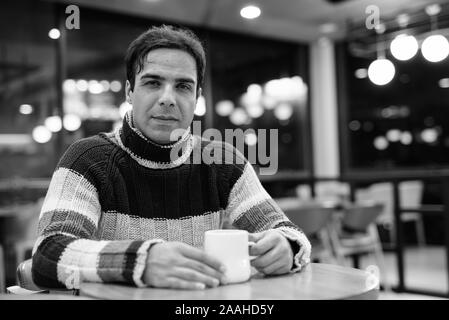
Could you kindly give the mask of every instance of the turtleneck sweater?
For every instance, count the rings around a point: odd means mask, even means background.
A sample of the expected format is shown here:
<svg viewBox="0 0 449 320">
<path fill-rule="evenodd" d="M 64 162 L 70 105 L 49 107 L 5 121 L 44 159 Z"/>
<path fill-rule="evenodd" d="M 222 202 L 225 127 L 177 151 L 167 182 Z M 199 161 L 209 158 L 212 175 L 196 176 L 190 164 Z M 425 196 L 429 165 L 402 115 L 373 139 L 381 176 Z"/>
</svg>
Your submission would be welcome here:
<svg viewBox="0 0 449 320">
<path fill-rule="evenodd" d="M 152 245 L 165 241 L 180 241 L 199 248 L 203 246 L 204 233 L 208 230 L 227 228 L 244 229 L 251 233 L 274 229 L 282 233 L 289 241 L 294 251 L 294 261 L 291 272 L 300 271 L 310 260 L 311 244 L 300 228 L 290 221 L 262 186 L 252 166 L 237 149 L 224 142 L 206 140 L 191 134 L 189 128 L 175 144 L 161 145 L 147 139 L 132 123 L 132 113 L 127 113 L 121 126 L 113 132 L 100 134 L 79 140 L 69 147 L 60 160 L 54 172 L 39 216 L 38 235 L 33 251 L 32 274 L 34 282 L 40 287 L 77 289 L 81 282 L 123 282 L 139 286 L 147 286 L 142 280 L 148 253 Z M 195 161 L 195 155 L 221 156 L 223 161 Z"/>
</svg>

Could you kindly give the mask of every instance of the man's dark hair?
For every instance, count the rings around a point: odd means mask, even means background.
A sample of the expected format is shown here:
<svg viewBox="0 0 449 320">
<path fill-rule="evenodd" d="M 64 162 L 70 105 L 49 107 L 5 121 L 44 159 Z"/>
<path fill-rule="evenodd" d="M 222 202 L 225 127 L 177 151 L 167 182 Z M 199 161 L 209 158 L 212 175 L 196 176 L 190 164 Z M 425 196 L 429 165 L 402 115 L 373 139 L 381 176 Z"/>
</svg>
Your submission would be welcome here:
<svg viewBox="0 0 449 320">
<path fill-rule="evenodd" d="M 168 25 L 164 25 L 160 27 L 152 27 L 134 40 L 128 47 L 125 59 L 126 65 L 126 71 L 127 79 L 131 85 L 131 89 L 134 89 L 135 81 L 135 77 L 143 68 L 146 56 L 150 51 L 161 48 L 176 49 L 182 50 L 190 54 L 196 62 L 197 72 L 197 91 L 202 86 L 205 69 L 205 54 L 204 49 L 199 39 L 191 30 L 184 28 L 179 28 Z"/>
</svg>

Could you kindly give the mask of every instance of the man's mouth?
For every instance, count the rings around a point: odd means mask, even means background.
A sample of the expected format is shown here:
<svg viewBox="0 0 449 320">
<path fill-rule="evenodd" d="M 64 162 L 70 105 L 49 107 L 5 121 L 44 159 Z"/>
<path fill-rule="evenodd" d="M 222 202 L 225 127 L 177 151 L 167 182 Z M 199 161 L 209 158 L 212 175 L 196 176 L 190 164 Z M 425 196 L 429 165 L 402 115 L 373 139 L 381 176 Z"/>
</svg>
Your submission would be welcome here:
<svg viewBox="0 0 449 320">
<path fill-rule="evenodd" d="M 151 117 L 158 120 L 171 121 L 175 121 L 179 120 L 175 117 L 170 115 L 155 115 L 157 116 L 153 116 Z"/>
</svg>

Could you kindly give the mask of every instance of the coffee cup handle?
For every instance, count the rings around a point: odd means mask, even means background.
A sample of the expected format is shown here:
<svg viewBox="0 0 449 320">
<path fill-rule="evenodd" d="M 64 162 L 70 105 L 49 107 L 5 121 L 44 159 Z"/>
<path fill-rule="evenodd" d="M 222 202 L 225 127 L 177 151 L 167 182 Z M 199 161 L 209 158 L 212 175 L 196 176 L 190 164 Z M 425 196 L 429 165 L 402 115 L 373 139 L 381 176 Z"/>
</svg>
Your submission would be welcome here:
<svg viewBox="0 0 449 320">
<path fill-rule="evenodd" d="M 248 241 L 248 247 L 252 247 L 251 246 L 256 244 L 256 243 L 252 241 Z M 256 256 L 249 256 L 249 259 L 252 260 L 258 257 Z"/>
</svg>

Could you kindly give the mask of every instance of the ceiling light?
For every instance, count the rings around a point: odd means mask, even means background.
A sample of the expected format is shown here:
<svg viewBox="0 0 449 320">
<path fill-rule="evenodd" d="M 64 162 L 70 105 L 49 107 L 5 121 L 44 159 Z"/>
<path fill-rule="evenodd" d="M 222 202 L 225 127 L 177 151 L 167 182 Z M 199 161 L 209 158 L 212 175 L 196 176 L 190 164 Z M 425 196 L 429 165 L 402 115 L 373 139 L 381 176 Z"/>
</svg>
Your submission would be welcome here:
<svg viewBox="0 0 449 320">
<path fill-rule="evenodd" d="M 396 142 L 400 140 L 401 138 L 401 131 L 397 129 L 391 129 L 387 131 L 386 136 L 388 140 L 392 142 Z"/>
<path fill-rule="evenodd" d="M 432 35 L 428 37 L 423 41 L 421 49 L 423 57 L 430 62 L 439 62 L 445 59 L 449 54 L 449 41 L 443 36 L 438 34 L 436 35 Z"/>
<path fill-rule="evenodd" d="M 381 58 L 376 60 L 371 63 L 368 69 L 368 76 L 371 81 L 375 84 L 380 86 L 388 84 L 394 77 L 395 73 L 395 68 L 392 62 L 385 58 Z"/>
<path fill-rule="evenodd" d="M 248 19 L 254 19 L 260 16 L 261 12 L 260 8 L 256 6 L 250 5 L 241 9 L 240 14 L 243 18 Z"/>
<path fill-rule="evenodd" d="M 361 127 L 361 123 L 359 121 L 355 120 L 352 121 L 348 124 L 350 125 L 348 125 L 351 131 L 358 131 Z"/>
<path fill-rule="evenodd" d="M 223 117 L 228 116 L 231 114 L 234 109 L 234 104 L 232 101 L 228 100 L 222 100 L 218 102 L 217 103 L 215 107 L 216 112 L 218 115 Z"/>
<path fill-rule="evenodd" d="M 245 106 L 245 108 L 249 116 L 253 118 L 258 118 L 263 115 L 264 111 L 264 109 L 262 105 L 257 103 L 253 104 L 250 104 Z"/>
<path fill-rule="evenodd" d="M 229 118 L 230 118 L 230 120 L 234 125 L 238 126 L 246 124 L 249 122 L 249 118 L 247 114 L 244 110 L 240 108 L 236 108 L 231 114 Z"/>
<path fill-rule="evenodd" d="M 443 78 L 439 80 L 438 83 L 440 88 L 449 88 L 449 78 Z"/>
<path fill-rule="evenodd" d="M 425 11 L 429 16 L 433 16 L 439 14 L 441 11 L 441 6 L 438 4 L 434 4 L 426 6 Z"/>
<path fill-rule="evenodd" d="M 96 80 L 90 80 L 88 83 L 88 89 L 91 94 L 99 94 L 103 92 L 103 86 Z"/>
<path fill-rule="evenodd" d="M 394 57 L 399 60 L 404 61 L 408 60 L 415 56 L 419 48 L 418 43 L 415 37 L 411 35 L 404 34 L 400 34 L 391 42 L 390 47 L 391 52 Z"/>
<path fill-rule="evenodd" d="M 373 143 L 375 148 L 378 150 L 386 150 L 384 149 L 388 148 L 389 144 L 388 140 L 384 137 L 383 136 L 379 136 L 375 138 Z"/>
<path fill-rule="evenodd" d="M 48 35 L 51 39 L 55 39 L 55 40 L 59 38 L 60 36 L 60 31 L 56 28 L 54 28 L 49 31 Z"/>
<path fill-rule="evenodd" d="M 72 114 L 68 114 L 64 116 L 63 121 L 63 125 L 66 130 L 71 131 L 75 131 L 79 129 L 81 125 L 81 120 L 79 116 Z"/>
<path fill-rule="evenodd" d="M 204 116 L 206 112 L 206 104 L 205 99 L 203 96 L 199 96 L 197 101 L 195 111 L 194 109 L 194 114 L 198 116 Z"/>
<path fill-rule="evenodd" d="M 52 132 L 59 132 L 62 128 L 62 121 L 60 117 L 58 116 L 49 116 L 51 117 L 47 117 L 44 122 L 45 123 L 45 127 L 49 129 Z"/>
<path fill-rule="evenodd" d="M 288 120 L 292 115 L 293 113 L 293 109 L 291 105 L 287 103 L 280 103 L 274 110 L 274 114 L 276 118 L 282 121 Z"/>
<path fill-rule="evenodd" d="M 33 106 L 29 104 L 21 104 L 19 107 L 19 111 L 21 114 L 28 115 L 32 113 L 33 111 Z"/>
<path fill-rule="evenodd" d="M 365 68 L 360 68 L 356 70 L 354 74 L 357 79 L 363 79 L 367 77 L 368 75 L 367 69 Z"/>
<path fill-rule="evenodd" d="M 408 24 L 410 19 L 409 15 L 404 13 L 405 14 L 402 14 L 398 15 L 396 19 L 400 27 L 403 28 L 407 27 Z"/>
<path fill-rule="evenodd" d="M 257 139 L 258 141 L 256 134 L 254 132 L 250 132 L 246 134 L 245 135 L 244 140 L 246 144 L 250 146 L 254 146 L 257 142 Z"/>
<path fill-rule="evenodd" d="M 76 81 L 72 79 L 65 79 L 63 83 L 63 88 L 64 92 L 69 93 L 76 92 L 77 87 L 76 86 Z"/>
<path fill-rule="evenodd" d="M 431 144 L 435 142 L 438 138 L 438 131 L 434 128 L 425 128 L 421 133 L 421 139 L 425 142 Z"/>
<path fill-rule="evenodd" d="M 401 133 L 400 142 L 405 145 L 410 145 L 412 143 L 413 139 L 411 132 L 405 131 Z"/>
<path fill-rule="evenodd" d="M 110 90 L 114 92 L 119 92 L 121 90 L 122 86 L 120 81 L 116 80 L 115 80 L 111 82 L 110 83 Z"/>
<path fill-rule="evenodd" d="M 76 81 L 76 86 L 77 90 L 82 92 L 87 91 L 88 87 L 88 83 L 86 80 L 82 79 L 81 79 Z"/>
<path fill-rule="evenodd" d="M 105 93 L 106 92 L 110 89 L 110 85 L 109 81 L 105 80 L 101 80 L 103 81 L 100 81 L 101 87 L 102 85 L 102 89 Z"/>
<path fill-rule="evenodd" d="M 35 127 L 32 132 L 32 136 L 35 141 L 39 143 L 45 143 L 49 141 L 51 139 L 52 135 L 51 131 L 49 129 L 42 125 Z"/>
</svg>

